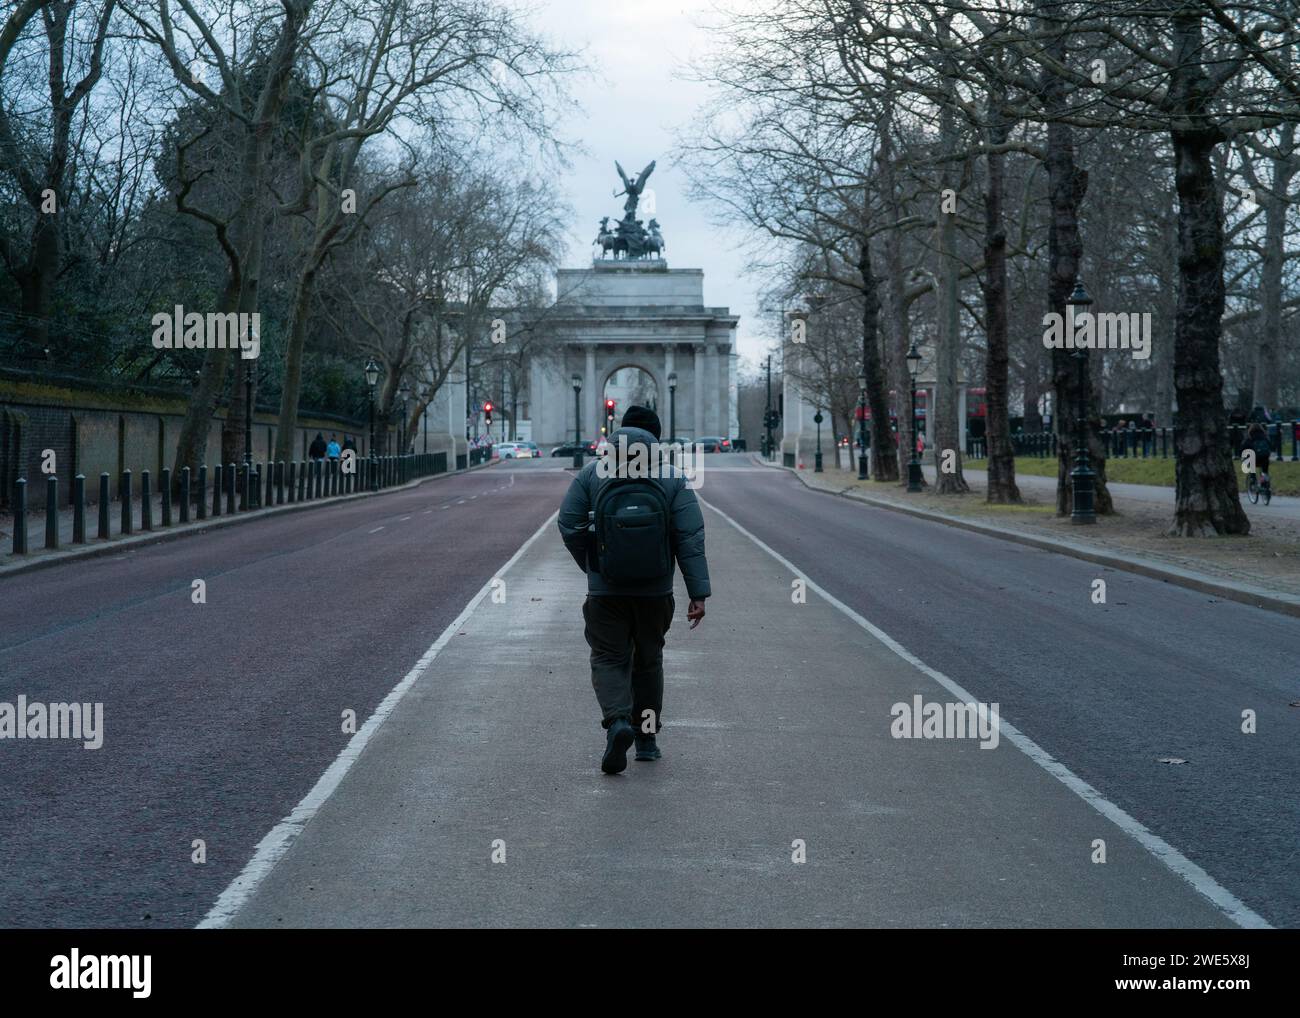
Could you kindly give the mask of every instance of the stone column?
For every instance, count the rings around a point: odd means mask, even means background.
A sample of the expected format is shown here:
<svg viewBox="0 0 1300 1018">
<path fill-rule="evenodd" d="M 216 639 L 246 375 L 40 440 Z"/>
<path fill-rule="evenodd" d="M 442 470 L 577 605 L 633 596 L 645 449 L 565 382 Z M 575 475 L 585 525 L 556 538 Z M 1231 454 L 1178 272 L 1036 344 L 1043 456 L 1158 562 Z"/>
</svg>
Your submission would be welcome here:
<svg viewBox="0 0 1300 1018">
<path fill-rule="evenodd" d="M 694 407 L 693 422 L 694 431 L 693 439 L 697 440 L 705 434 L 704 403 L 705 397 L 704 360 L 703 344 L 695 344 L 694 349 L 693 376 L 691 390 Z"/>
<path fill-rule="evenodd" d="M 717 394 L 717 407 L 718 435 L 732 438 L 731 415 L 730 360 L 728 346 L 718 345 L 715 349 L 715 361 L 717 368 L 717 378 L 714 390 Z"/>
<path fill-rule="evenodd" d="M 582 424 L 584 437 L 598 437 L 600 424 L 597 406 L 601 394 L 596 392 L 596 376 L 595 345 L 590 343 L 585 346 L 585 377 L 583 399 L 583 417 Z"/>
<path fill-rule="evenodd" d="M 670 439 L 670 420 L 673 403 L 675 397 L 669 387 L 668 377 L 675 369 L 674 347 L 666 343 L 664 353 L 663 389 L 660 394 L 661 406 L 660 410 L 661 426 L 661 436 L 665 442 Z"/>
</svg>

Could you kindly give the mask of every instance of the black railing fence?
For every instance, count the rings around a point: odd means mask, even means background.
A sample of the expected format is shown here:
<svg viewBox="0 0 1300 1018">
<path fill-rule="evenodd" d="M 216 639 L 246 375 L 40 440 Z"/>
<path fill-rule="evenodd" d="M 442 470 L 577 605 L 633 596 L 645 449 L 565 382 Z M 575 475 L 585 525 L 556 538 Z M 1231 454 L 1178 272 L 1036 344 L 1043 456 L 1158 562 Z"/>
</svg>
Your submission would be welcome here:
<svg viewBox="0 0 1300 1018">
<path fill-rule="evenodd" d="M 1174 455 L 1176 430 L 1171 427 L 1107 429 L 1100 432 L 1106 457 L 1110 459 L 1139 458 L 1169 458 Z M 1300 462 L 1300 420 L 1276 422 L 1266 425 L 1275 457 Z M 1055 432 L 1016 433 L 1011 436 L 1016 457 L 1056 458 L 1057 454 L 1057 437 Z M 975 460 L 987 457 L 987 439 L 967 437 L 966 456 Z M 1233 452 L 1241 448 L 1249 425 L 1233 424 L 1229 426 Z"/>
<path fill-rule="evenodd" d="M 128 469 L 119 478 L 120 525 L 118 535 L 172 527 L 174 509 L 179 523 L 265 509 L 269 507 L 377 491 L 448 471 L 447 452 L 387 456 L 359 457 L 349 462 L 339 459 L 230 464 L 200 465 L 195 472 L 183 467 L 176 488 L 178 494 L 174 503 L 171 470 L 162 470 L 155 489 L 148 469 L 140 472 L 137 483 Z M 14 555 L 28 554 L 28 479 L 19 476 L 14 485 L 12 551 Z M 59 477 L 43 475 L 46 497 L 44 548 L 58 549 L 61 541 L 61 517 L 59 511 Z M 87 544 L 85 476 L 78 474 L 72 482 L 72 544 Z M 101 473 L 98 484 L 99 498 L 96 540 L 112 540 L 109 473 Z M 154 516 L 154 490 L 162 496 L 159 517 Z M 138 511 L 133 499 L 133 489 L 140 492 Z"/>
</svg>

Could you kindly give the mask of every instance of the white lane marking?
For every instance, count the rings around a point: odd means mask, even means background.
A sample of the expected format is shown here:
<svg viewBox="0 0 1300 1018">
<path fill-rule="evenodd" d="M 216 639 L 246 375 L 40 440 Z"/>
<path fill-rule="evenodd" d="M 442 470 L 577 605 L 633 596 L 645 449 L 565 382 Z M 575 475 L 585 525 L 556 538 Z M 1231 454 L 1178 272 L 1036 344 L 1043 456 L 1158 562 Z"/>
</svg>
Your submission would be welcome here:
<svg viewBox="0 0 1300 1018">
<path fill-rule="evenodd" d="M 454 504 L 458 505 L 465 504 L 466 500 L 464 499 L 460 499 Z"/>
<path fill-rule="evenodd" d="M 1187 882 L 1238 925 L 1244 928 L 1272 928 L 1270 924 L 1219 883 L 1207 872 L 1120 807 L 1106 799 L 1094 788 L 1004 719 L 999 717 L 999 732 L 1032 760 L 1140 844 L 1160 862 Z M 927 665 L 887 634 L 807 577 L 807 572 L 797 567 L 725 513 L 701 498 L 700 501 L 795 575 L 805 579 L 805 584 L 904 660 L 936 681 L 957 699 L 966 702 L 976 702 L 976 698 L 952 679 Z"/>
<path fill-rule="evenodd" d="M 373 534 L 385 529 L 384 525 L 369 531 L 369 534 Z"/>
<path fill-rule="evenodd" d="M 259 842 L 252 857 L 240 873 L 222 893 L 197 928 L 225 928 L 244 905 L 337 788 L 381 725 L 455 634 L 465 623 L 491 590 L 494 580 L 504 575 L 526 552 L 533 543 L 553 525 L 559 511 L 550 516 L 514 553 L 479 590 L 462 611 L 446 628 L 405 676 L 387 695 L 292 812 L 282 820 Z"/>
<path fill-rule="evenodd" d="M 408 515 L 408 516 L 400 518 L 399 522 L 400 521 L 406 521 L 411 519 L 412 517 Z"/>
<path fill-rule="evenodd" d="M 422 512 L 422 514 L 430 514 L 434 511 L 431 509 L 427 509 Z"/>
<path fill-rule="evenodd" d="M 438 507 L 441 509 L 447 509 L 449 508 L 449 504 L 445 504 Z"/>
</svg>

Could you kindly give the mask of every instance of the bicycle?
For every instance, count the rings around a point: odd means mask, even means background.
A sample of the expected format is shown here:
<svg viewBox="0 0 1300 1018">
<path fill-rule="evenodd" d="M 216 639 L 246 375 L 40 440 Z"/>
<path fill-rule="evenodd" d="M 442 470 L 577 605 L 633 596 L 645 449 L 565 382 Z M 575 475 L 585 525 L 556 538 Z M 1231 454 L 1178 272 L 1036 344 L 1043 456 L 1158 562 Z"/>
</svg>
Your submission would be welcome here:
<svg viewBox="0 0 1300 1018">
<path fill-rule="evenodd" d="M 1247 494 L 1251 504 L 1258 504 L 1261 494 L 1266 507 L 1271 501 L 1271 483 L 1267 478 L 1260 484 L 1256 472 L 1250 472 L 1248 478 Z"/>
</svg>

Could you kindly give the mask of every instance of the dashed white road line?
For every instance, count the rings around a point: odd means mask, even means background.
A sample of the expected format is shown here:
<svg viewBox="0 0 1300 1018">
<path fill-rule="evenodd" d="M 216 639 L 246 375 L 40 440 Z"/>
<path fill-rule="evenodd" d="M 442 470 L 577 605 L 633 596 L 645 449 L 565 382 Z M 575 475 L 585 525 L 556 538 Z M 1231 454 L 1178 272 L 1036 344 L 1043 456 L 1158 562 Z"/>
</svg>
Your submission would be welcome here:
<svg viewBox="0 0 1300 1018">
<path fill-rule="evenodd" d="M 558 514 L 554 512 L 514 553 L 477 592 L 458 616 L 446 628 L 406 675 L 388 694 L 293 811 L 276 825 L 258 844 L 252 857 L 241 872 L 221 894 L 197 928 L 222 928 L 228 925 L 340 784 L 382 724 L 489 593 L 494 580 L 504 575 L 526 552 L 537 539 L 551 528 Z"/>
<path fill-rule="evenodd" d="M 373 534 L 385 529 L 384 525 L 369 531 L 369 534 Z"/>
<path fill-rule="evenodd" d="M 1032 760 L 1141 845 L 1164 866 L 1183 879 L 1239 926 L 1246 928 L 1272 928 L 1270 924 L 1206 872 L 1120 807 L 1106 799 L 1098 791 L 1003 718 L 999 718 L 999 732 Z M 729 516 L 701 498 L 701 502 L 796 576 L 804 579 L 805 585 L 852 620 L 905 661 L 933 679 L 960 701 L 976 703 L 976 698 L 952 679 L 927 665 L 878 627 L 810 579 L 807 574 Z"/>
<path fill-rule="evenodd" d="M 409 516 L 401 517 L 399 521 L 406 521 L 411 519 L 412 517 L 408 515 Z"/>
</svg>

